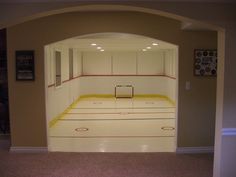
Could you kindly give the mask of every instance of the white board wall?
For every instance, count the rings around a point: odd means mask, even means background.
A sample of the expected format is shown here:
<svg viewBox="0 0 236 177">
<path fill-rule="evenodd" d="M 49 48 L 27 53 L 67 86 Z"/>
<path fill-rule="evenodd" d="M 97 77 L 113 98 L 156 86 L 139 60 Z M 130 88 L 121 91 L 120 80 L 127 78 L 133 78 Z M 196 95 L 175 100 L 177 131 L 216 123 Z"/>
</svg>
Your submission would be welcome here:
<svg viewBox="0 0 236 177">
<path fill-rule="evenodd" d="M 137 63 L 136 58 L 137 60 L 137 56 L 136 52 L 115 52 L 111 54 L 113 55 L 112 56 L 113 66 L 112 64 L 113 69 L 113 73 L 111 74 L 118 75 L 136 75 L 137 73 Z"/>
<path fill-rule="evenodd" d="M 108 52 L 83 52 L 83 66 L 82 64 L 83 70 L 83 75 L 110 75 L 111 73 L 111 54 Z"/>
<path fill-rule="evenodd" d="M 109 94 L 114 95 L 115 93 L 115 86 L 118 85 L 132 85 L 134 88 L 134 93 L 135 95 L 152 94 L 156 94 L 163 95 L 167 96 L 172 99 L 175 100 L 175 88 L 176 90 L 175 83 L 175 79 L 163 76 L 104 76 L 100 77 L 96 76 L 87 76 L 85 77 L 81 77 L 79 81 L 80 83 L 80 90 L 81 90 L 80 94 L 83 95 L 104 94 Z"/>
<path fill-rule="evenodd" d="M 73 49 L 73 57 L 74 55 L 73 60 L 73 76 L 76 77 L 82 75 L 82 52 L 81 52 L 77 49 Z"/>
<path fill-rule="evenodd" d="M 168 53 L 171 51 L 164 51 L 163 50 L 159 51 L 135 52 L 133 51 L 127 52 L 82 52 L 83 60 L 83 75 L 164 75 L 166 70 L 169 76 L 171 72 L 173 76 L 174 71 L 169 71 L 169 69 L 175 70 L 175 67 L 171 67 L 173 60 L 169 58 L 171 58 L 172 54 L 167 55 L 164 53 Z M 168 58 L 166 69 L 165 68 L 165 56 L 169 57 Z"/>
<path fill-rule="evenodd" d="M 69 80 L 69 47 L 65 46 L 53 45 L 49 45 L 45 47 L 45 54 L 47 66 L 46 65 L 47 73 L 47 85 L 51 85 L 55 83 L 55 51 L 57 51 L 61 52 L 61 68 L 62 82 L 65 81 Z M 82 73 L 82 68 L 81 64 L 82 60 L 82 54 L 79 50 L 75 49 L 73 49 L 73 77 L 77 77 L 81 75 Z"/>
<path fill-rule="evenodd" d="M 51 45 L 45 47 L 45 59 L 47 64 L 46 68 L 47 78 L 47 117 L 49 122 L 51 120 L 61 113 L 80 96 L 80 90 L 79 86 L 80 82 L 79 81 L 79 77 L 82 73 L 82 66 L 81 64 L 82 60 L 82 56 L 81 52 L 76 49 L 73 49 L 73 75 L 74 79 L 71 80 L 69 77 L 69 47 L 65 46 Z M 55 81 L 55 51 L 60 51 L 61 53 L 61 67 L 62 85 L 58 87 L 54 87 Z"/>
<path fill-rule="evenodd" d="M 176 54 L 176 50 L 166 50 L 164 54 L 164 59 L 165 57 L 164 63 L 165 61 L 164 66 L 164 71 L 165 75 L 169 76 L 176 77 L 176 58 L 177 58 Z"/>
<path fill-rule="evenodd" d="M 70 80 L 69 77 L 69 47 L 65 46 L 50 45 L 50 46 L 45 47 L 45 54 L 47 67 L 47 82 L 48 86 L 47 90 L 47 99 L 48 121 L 52 120 L 56 116 L 61 113 L 75 100 L 82 95 L 95 94 L 114 94 L 116 85 L 134 85 L 134 94 L 156 94 L 165 95 L 174 100 L 175 100 L 176 79 L 165 77 L 164 75 L 175 77 L 175 55 L 174 51 L 142 52 L 82 52 L 77 49 L 73 49 L 73 74 L 74 79 Z M 52 85 L 55 83 L 55 51 L 61 51 L 61 63 L 62 85 L 56 88 Z M 105 76 L 91 76 L 79 77 L 83 75 L 107 75 Z M 115 75 L 136 75 L 134 76 L 113 76 Z"/>
<path fill-rule="evenodd" d="M 82 75 L 165 75 L 169 76 L 176 77 L 176 57 L 175 50 L 169 50 L 154 52 L 82 52 L 77 49 L 73 49 L 73 73 L 74 77 Z M 62 58 L 61 62 L 62 70 L 62 82 L 69 79 L 69 48 L 65 46 L 57 46 L 51 45 L 45 48 L 45 52 L 47 66 L 47 81 L 48 85 L 54 84 L 55 80 L 55 62 L 54 64 L 55 51 L 60 51 Z"/>
<path fill-rule="evenodd" d="M 160 52 L 138 52 L 137 55 L 137 61 L 138 65 L 137 72 L 138 75 L 160 75 L 164 74 L 164 51 Z"/>
</svg>

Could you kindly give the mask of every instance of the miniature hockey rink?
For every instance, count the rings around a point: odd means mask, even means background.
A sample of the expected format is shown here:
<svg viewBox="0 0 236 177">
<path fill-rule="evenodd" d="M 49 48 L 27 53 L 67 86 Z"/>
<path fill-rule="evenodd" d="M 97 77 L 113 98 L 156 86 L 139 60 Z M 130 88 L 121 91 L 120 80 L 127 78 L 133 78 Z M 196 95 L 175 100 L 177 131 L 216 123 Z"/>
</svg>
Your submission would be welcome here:
<svg viewBox="0 0 236 177">
<path fill-rule="evenodd" d="M 137 98 L 85 98 L 81 99 L 69 109 L 63 115 L 49 130 L 49 150 L 52 151 L 75 152 L 174 152 L 176 147 L 175 138 L 175 108 L 171 102 L 164 98 Z"/>
</svg>

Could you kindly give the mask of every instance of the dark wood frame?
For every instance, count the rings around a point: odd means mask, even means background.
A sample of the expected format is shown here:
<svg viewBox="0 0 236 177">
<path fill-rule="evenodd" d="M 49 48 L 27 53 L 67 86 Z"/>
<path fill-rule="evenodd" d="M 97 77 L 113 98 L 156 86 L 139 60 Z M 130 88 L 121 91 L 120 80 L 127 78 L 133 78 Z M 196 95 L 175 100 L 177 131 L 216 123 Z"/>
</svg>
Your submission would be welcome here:
<svg viewBox="0 0 236 177">
<path fill-rule="evenodd" d="M 217 74 L 217 50 L 215 49 L 195 49 L 194 52 L 194 59 L 193 70 L 194 76 L 206 76 L 215 77 Z"/>
<path fill-rule="evenodd" d="M 16 71 L 15 69 L 16 79 L 18 81 L 34 81 L 35 79 L 35 68 L 34 55 L 34 51 L 32 50 L 20 50 L 15 52 L 15 63 Z"/>
</svg>

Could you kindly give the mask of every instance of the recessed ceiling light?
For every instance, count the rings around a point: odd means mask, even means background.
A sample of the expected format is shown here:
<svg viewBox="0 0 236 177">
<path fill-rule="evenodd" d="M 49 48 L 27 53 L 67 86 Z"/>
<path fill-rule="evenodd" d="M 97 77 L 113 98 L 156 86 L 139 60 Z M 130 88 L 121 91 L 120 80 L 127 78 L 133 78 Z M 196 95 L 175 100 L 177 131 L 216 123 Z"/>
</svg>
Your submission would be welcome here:
<svg viewBox="0 0 236 177">
<path fill-rule="evenodd" d="M 90 44 L 93 46 L 94 46 L 98 45 L 95 43 Z"/>
<path fill-rule="evenodd" d="M 103 49 L 99 50 L 102 52 L 105 50 Z"/>
<path fill-rule="evenodd" d="M 142 51 L 148 51 L 146 49 L 142 49 Z"/>
<path fill-rule="evenodd" d="M 151 44 L 154 46 L 156 46 L 160 44 L 154 43 Z"/>
<path fill-rule="evenodd" d="M 145 48 L 150 49 L 152 48 L 149 46 Z"/>
<path fill-rule="evenodd" d="M 101 47 L 97 47 L 97 49 L 101 49 Z"/>
</svg>

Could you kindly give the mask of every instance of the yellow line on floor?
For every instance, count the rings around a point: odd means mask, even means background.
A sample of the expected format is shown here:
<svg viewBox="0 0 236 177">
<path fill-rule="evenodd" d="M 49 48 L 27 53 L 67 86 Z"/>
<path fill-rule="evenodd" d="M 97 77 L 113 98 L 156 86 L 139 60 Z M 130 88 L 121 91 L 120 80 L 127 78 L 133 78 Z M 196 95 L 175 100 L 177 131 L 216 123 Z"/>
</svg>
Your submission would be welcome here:
<svg viewBox="0 0 236 177">
<path fill-rule="evenodd" d="M 59 120 L 64 118 L 67 113 L 69 113 L 69 111 L 75 107 L 81 99 L 88 98 L 115 98 L 114 95 L 108 94 L 91 94 L 87 95 L 82 95 L 75 101 L 64 111 L 60 114 L 54 118 L 49 122 L 49 126 L 50 128 L 54 126 L 58 121 Z M 168 97 L 164 95 L 154 94 L 137 94 L 136 96 L 135 94 L 133 98 L 160 98 L 165 99 L 170 102 L 173 106 L 175 106 L 175 102 Z"/>
<path fill-rule="evenodd" d="M 69 112 L 80 100 L 80 98 L 79 98 L 71 104 L 67 109 L 57 116 L 50 121 L 49 126 L 50 128 L 54 126 L 59 120 L 64 118 L 67 113 L 69 113 Z"/>
</svg>

